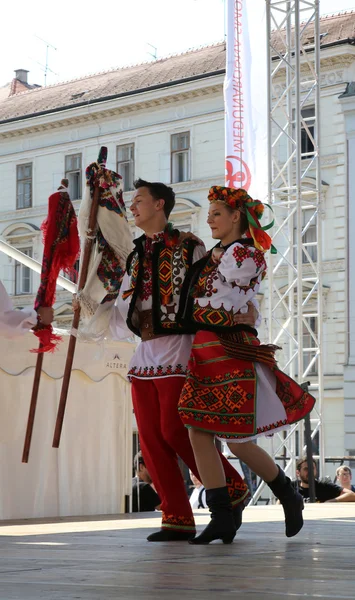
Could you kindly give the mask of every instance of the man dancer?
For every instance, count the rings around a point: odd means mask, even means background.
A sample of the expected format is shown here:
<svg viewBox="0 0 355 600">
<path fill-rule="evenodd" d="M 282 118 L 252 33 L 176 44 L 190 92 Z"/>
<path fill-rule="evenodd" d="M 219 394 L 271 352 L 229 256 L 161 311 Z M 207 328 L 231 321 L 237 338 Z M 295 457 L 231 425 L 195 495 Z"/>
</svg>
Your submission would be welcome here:
<svg viewBox="0 0 355 600">
<path fill-rule="evenodd" d="M 132 384 L 132 398 L 139 431 L 142 451 L 146 464 L 161 500 L 162 522 L 160 530 L 148 536 L 148 542 L 187 540 L 196 533 L 193 515 L 178 462 L 178 455 L 198 478 L 198 473 L 187 431 L 183 426 L 177 410 L 180 393 L 185 381 L 187 365 L 193 340 L 193 331 L 178 325 L 176 318 L 183 281 L 190 265 L 205 254 L 205 247 L 198 241 L 188 236 L 181 239 L 179 230 L 174 230 L 167 221 L 175 203 L 175 195 L 172 189 L 164 184 L 137 180 L 135 184 L 135 191 L 131 206 L 136 226 L 143 230 L 145 234 L 134 241 L 135 248 L 128 258 L 125 273 L 116 272 L 117 280 L 122 279 L 118 297 L 111 315 L 110 328 L 114 339 L 121 339 L 134 333 L 142 338 L 129 365 L 128 377 Z M 248 488 L 237 472 L 224 457 L 220 455 L 225 471 L 237 527 L 240 528 L 243 500 L 248 496 Z M 241 322 L 253 324 L 254 314 L 241 316 Z M 104 310 L 105 304 L 98 307 Z"/>
</svg>

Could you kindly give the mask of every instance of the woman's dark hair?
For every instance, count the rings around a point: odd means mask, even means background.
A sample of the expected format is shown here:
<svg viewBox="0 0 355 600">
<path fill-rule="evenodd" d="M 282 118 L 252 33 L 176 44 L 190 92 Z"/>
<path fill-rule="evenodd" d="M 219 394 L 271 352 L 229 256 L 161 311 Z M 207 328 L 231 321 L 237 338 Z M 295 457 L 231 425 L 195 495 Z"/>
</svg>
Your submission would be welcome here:
<svg viewBox="0 0 355 600">
<path fill-rule="evenodd" d="M 146 187 L 149 191 L 152 197 L 156 200 L 164 199 L 164 212 L 167 219 L 168 219 L 174 207 L 175 203 L 175 194 L 172 188 L 160 182 L 149 182 L 139 178 L 134 183 L 134 188 L 138 189 L 142 187 Z"/>
<path fill-rule="evenodd" d="M 249 228 L 249 223 L 246 215 L 244 212 L 240 211 L 240 226 L 241 234 L 243 235 Z M 231 214 L 238 209 L 234 209 L 225 203 L 223 203 L 223 204 Z"/>
</svg>

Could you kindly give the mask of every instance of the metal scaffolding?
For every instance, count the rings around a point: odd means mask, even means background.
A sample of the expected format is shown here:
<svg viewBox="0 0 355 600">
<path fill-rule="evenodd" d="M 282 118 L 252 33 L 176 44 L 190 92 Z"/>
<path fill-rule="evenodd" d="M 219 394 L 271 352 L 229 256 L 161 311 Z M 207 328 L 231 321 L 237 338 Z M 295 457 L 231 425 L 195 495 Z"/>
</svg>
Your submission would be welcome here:
<svg viewBox="0 0 355 600">
<path fill-rule="evenodd" d="M 273 241 L 278 251 L 277 255 L 270 256 L 269 271 L 269 282 L 266 300 L 268 307 L 267 329 L 269 341 L 282 347 L 282 355 L 279 359 L 281 368 L 300 383 L 310 380 L 310 389 L 317 399 L 316 408 L 312 414 L 312 438 L 319 446 L 319 468 L 322 476 L 324 464 L 324 451 L 322 431 L 323 370 L 322 361 L 322 319 L 321 226 L 322 198 L 321 194 L 319 117 L 320 99 L 320 33 L 319 0 L 266 0 L 268 37 L 268 98 L 269 126 L 268 134 L 269 186 L 269 200 L 273 207 L 275 222 Z M 292 427 L 287 435 L 281 433 L 274 436 L 273 452 L 290 476 L 295 476 L 295 458 L 304 452 L 304 421 Z M 264 488 L 262 484 L 254 495 L 252 503 L 256 503 Z"/>
</svg>

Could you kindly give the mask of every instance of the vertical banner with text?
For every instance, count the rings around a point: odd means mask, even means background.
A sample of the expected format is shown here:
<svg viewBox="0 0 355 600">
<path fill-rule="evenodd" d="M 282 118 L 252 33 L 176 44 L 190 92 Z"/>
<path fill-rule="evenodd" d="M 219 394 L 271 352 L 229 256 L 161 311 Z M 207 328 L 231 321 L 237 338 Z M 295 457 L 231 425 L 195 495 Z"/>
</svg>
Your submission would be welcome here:
<svg viewBox="0 0 355 600">
<path fill-rule="evenodd" d="M 227 187 L 243 187 L 254 197 L 262 200 L 266 198 L 268 174 L 267 153 L 267 61 L 266 51 L 267 47 L 266 12 L 265 0 L 226 0 L 227 45 L 226 74 L 224 89 L 225 100 L 226 182 Z"/>
</svg>

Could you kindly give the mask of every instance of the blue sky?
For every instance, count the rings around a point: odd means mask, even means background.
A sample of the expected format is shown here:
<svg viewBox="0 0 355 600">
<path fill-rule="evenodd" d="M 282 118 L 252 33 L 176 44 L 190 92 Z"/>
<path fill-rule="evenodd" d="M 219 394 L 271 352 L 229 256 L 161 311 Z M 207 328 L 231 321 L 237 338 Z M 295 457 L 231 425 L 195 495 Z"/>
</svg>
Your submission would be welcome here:
<svg viewBox="0 0 355 600">
<path fill-rule="evenodd" d="M 220 0 L 108 0 L 101 4 L 92 0 L 63 0 L 54 4 L 45 0 L 17 0 L 3 3 L 2 20 L 3 25 L 0 36 L 0 87 L 11 81 L 15 69 L 24 68 L 30 71 L 29 83 L 44 84 L 43 67 L 46 61 L 46 41 L 55 47 L 48 50 L 48 63 L 50 70 L 47 76 L 47 84 L 54 83 L 121 66 L 138 63 L 154 59 L 149 53 L 156 53 L 159 57 L 222 40 L 224 35 L 224 1 Z M 321 14 L 334 13 L 334 0 L 320 0 Z M 337 11 L 355 8 L 355 0 L 338 0 L 336 4 Z M 252 11 L 253 0 L 247 0 Z M 149 44 L 157 47 L 156 51 Z"/>
</svg>

